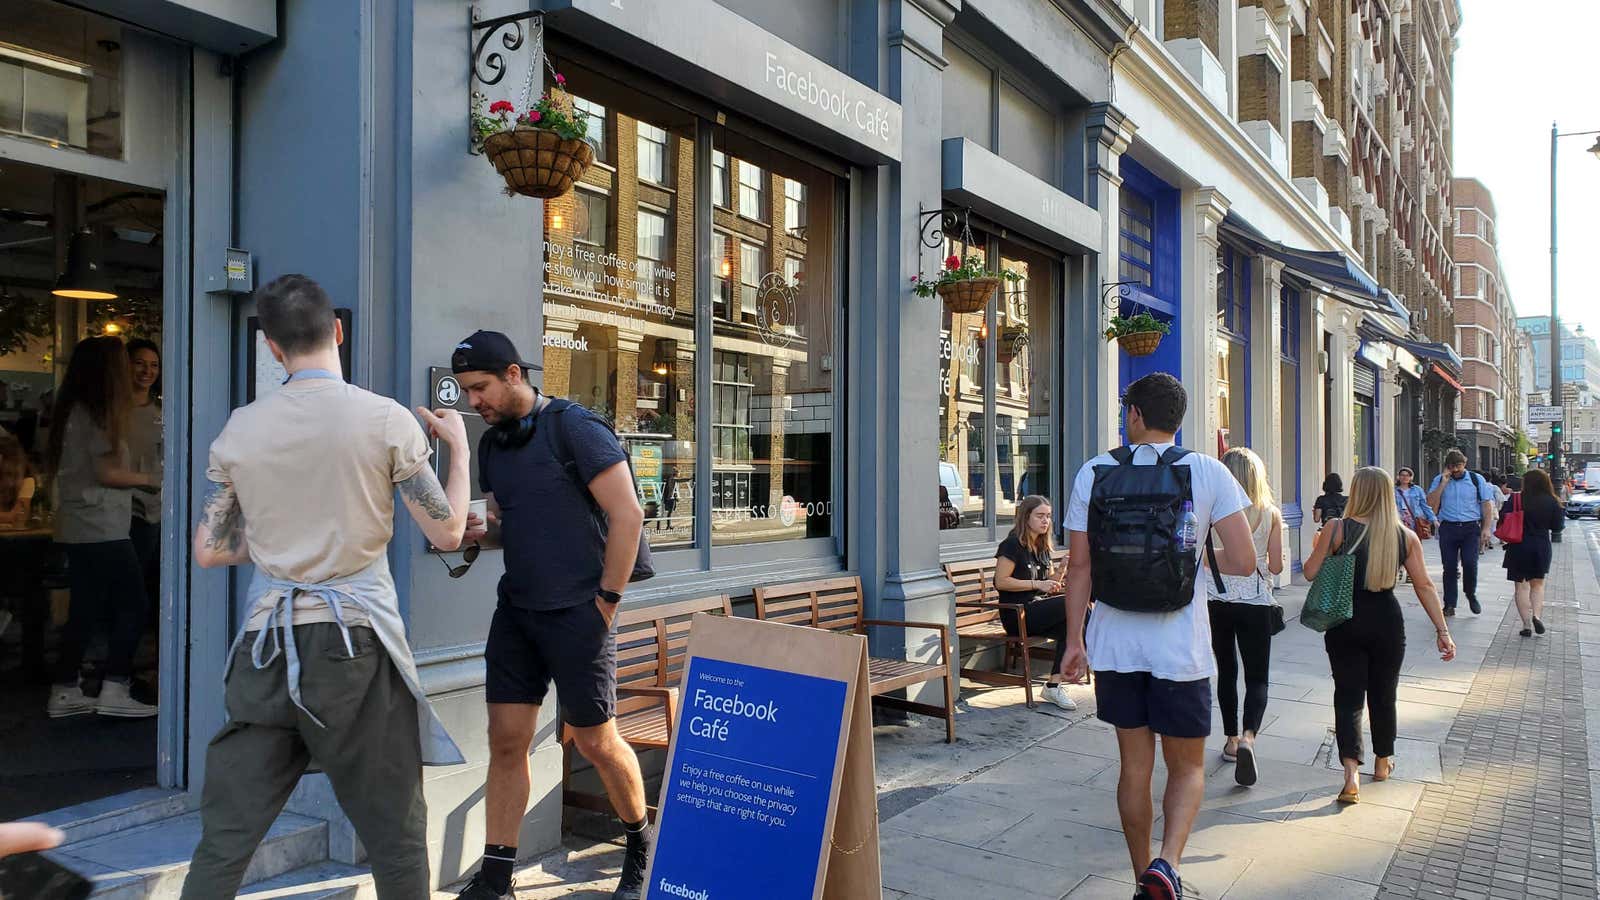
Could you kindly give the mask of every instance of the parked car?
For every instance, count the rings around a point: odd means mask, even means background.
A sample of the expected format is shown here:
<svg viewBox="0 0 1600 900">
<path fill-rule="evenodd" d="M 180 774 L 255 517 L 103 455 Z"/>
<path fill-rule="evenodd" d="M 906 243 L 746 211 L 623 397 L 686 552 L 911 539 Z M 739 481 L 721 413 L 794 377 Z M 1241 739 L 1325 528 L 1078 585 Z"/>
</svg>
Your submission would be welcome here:
<svg viewBox="0 0 1600 900">
<path fill-rule="evenodd" d="M 970 495 L 962 483 L 959 471 L 955 464 L 942 461 L 939 464 L 939 474 L 940 486 L 944 488 L 950 502 L 959 514 L 959 523 L 955 527 L 980 523 L 982 519 L 982 498 Z"/>
<path fill-rule="evenodd" d="M 1574 494 L 1565 506 L 1566 516 L 1570 519 L 1576 519 L 1588 516 L 1600 519 L 1600 494 L 1589 492 Z"/>
</svg>

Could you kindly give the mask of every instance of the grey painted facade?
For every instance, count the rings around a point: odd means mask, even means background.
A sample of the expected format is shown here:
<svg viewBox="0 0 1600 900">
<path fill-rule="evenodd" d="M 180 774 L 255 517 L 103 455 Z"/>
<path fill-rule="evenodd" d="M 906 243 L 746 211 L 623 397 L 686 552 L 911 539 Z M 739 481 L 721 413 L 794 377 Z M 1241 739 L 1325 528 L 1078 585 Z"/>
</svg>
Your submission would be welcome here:
<svg viewBox="0 0 1600 900">
<path fill-rule="evenodd" d="M 761 583 L 842 572 L 861 575 L 873 617 L 948 621 L 954 610 L 941 562 L 991 554 L 1000 525 L 952 544 L 937 529 L 940 301 L 915 298 L 906 286 L 944 254 L 920 245 L 924 210 L 968 205 L 992 233 L 1032 240 L 1054 267 L 1049 459 L 1056 502 L 1074 466 L 1098 449 L 1110 415 L 1098 287 L 1109 270 L 1100 252 L 1116 239 L 1116 157 L 1132 138 L 1110 100 L 1110 56 L 1131 20 L 1108 0 L 793 0 L 676 0 L 671 4 L 545 0 L 547 37 L 585 47 L 590 56 L 637 64 L 700 100 L 707 114 L 760 122 L 828 160 L 844 177 L 840 371 L 837 375 L 833 550 L 790 557 L 782 544 L 681 552 L 663 575 L 628 594 L 636 604 L 727 590 L 738 599 Z M 354 380 L 412 407 L 428 400 L 428 367 L 444 364 L 455 341 L 479 327 L 503 330 L 537 358 L 543 333 L 542 204 L 506 196 L 486 162 L 466 152 L 468 14 L 464 4 L 288 1 L 274 4 L 160 3 L 121 15 L 174 38 L 172 59 L 192 63 L 193 81 L 177 91 L 184 111 L 171 133 L 194 176 L 172 190 L 192 192 L 192 213 L 177 205 L 189 258 L 172 260 L 186 287 L 169 302 L 170 319 L 190 324 L 170 337 L 168 359 L 188 361 L 188 417 L 171 424 L 169 472 L 198 489 L 210 440 L 244 395 L 244 325 L 250 302 L 206 293 L 204 283 L 224 245 L 253 252 L 258 283 L 295 270 L 313 275 L 354 315 Z M 482 840 L 482 795 L 486 755 L 482 649 L 501 564 L 492 550 L 464 578 L 450 581 L 409 524 L 401 523 L 390 555 L 425 686 L 468 759 L 467 766 L 426 772 L 435 875 L 447 883 L 474 867 Z M 220 722 L 220 667 L 243 578 L 178 565 L 169 572 L 171 621 L 185 623 L 190 670 L 188 728 L 171 727 L 169 785 L 199 790 L 204 743 Z M 547 711 L 533 757 L 535 790 L 521 849 L 535 855 L 559 841 L 561 752 Z M 804 66 L 812 80 L 846 96 L 854 117 L 822 111 L 773 78 L 773 65 Z M 228 57 L 195 17 L 264 38 L 259 48 Z M 339 820 L 326 788 L 309 778 L 291 808 Z M 969 117 L 971 103 L 947 103 L 947 78 L 958 97 L 970 97 L 987 71 L 986 120 Z M 186 559 L 183 517 L 174 515 L 166 536 L 169 558 Z M 347 828 L 335 828 L 334 854 L 354 862 L 361 854 Z M 479 5 L 483 18 L 529 9 L 526 1 L 490 0 Z M 880 643 L 876 653 L 929 656 L 934 648 Z M 711 277 L 701 271 L 695 289 L 707 295 Z"/>
</svg>

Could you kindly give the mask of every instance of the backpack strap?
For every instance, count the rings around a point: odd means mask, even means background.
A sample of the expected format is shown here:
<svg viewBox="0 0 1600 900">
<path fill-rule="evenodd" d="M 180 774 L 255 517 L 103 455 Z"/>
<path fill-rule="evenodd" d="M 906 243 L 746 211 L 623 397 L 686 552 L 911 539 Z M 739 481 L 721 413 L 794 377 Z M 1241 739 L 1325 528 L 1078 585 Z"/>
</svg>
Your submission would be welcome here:
<svg viewBox="0 0 1600 900">
<path fill-rule="evenodd" d="M 1219 597 L 1225 596 L 1226 592 L 1217 561 L 1211 533 L 1209 528 L 1205 541 L 1208 564 L 1212 572 L 1216 591 Z"/>
<path fill-rule="evenodd" d="M 1120 446 L 1109 451 L 1109 455 L 1120 465 L 1129 465 L 1133 462 L 1134 449 L 1127 446 Z"/>
<path fill-rule="evenodd" d="M 1159 456 L 1158 463 L 1159 465 L 1169 466 L 1193 452 L 1188 449 L 1175 445 L 1170 447 Z"/>
</svg>

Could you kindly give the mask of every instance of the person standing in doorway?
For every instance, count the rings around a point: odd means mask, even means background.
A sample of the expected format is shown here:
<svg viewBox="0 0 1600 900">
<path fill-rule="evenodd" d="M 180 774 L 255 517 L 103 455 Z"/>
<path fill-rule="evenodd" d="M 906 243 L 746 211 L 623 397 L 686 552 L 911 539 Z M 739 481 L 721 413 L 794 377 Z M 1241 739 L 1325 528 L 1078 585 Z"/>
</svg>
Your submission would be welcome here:
<svg viewBox="0 0 1600 900">
<path fill-rule="evenodd" d="M 1071 564 L 1067 571 L 1068 647 L 1060 668 L 1068 680 L 1079 681 L 1093 661 L 1098 718 L 1116 727 L 1121 768 L 1117 791 L 1119 811 L 1140 899 L 1182 900 L 1178 869 L 1205 787 L 1204 744 L 1211 731 L 1211 678 L 1216 669 L 1197 557 L 1208 531 L 1220 536 L 1219 571 L 1244 577 L 1255 570 L 1256 558 L 1244 510 L 1250 503 L 1231 473 L 1217 459 L 1174 446 L 1187 405 L 1187 395 L 1175 376 L 1156 372 L 1131 384 L 1122 399 L 1128 445 L 1093 458 L 1080 469 L 1073 484 L 1067 518 Z M 1168 771 L 1160 857 L 1152 859 L 1150 843 L 1153 818 L 1151 784 L 1158 735 Z M 1091 592 L 1098 602 L 1085 640 L 1084 623 Z"/>
<path fill-rule="evenodd" d="M 1031 637 L 1050 637 L 1056 644 L 1054 663 L 1042 694 L 1044 699 L 1069 712 L 1078 708 L 1062 681 L 1060 664 L 1066 648 L 1066 600 L 1062 592 L 1061 573 L 1056 571 L 1053 561 L 1053 511 L 1046 497 L 1029 494 L 1017 504 L 1012 531 L 997 549 L 994 583 L 1000 603 L 1022 605 L 1021 617 L 1016 609 L 1002 608 L 1000 615 L 1003 627 L 1013 638 L 1020 633 L 1020 624 L 1025 621 Z M 1024 674 L 1031 678 L 1031 662 L 1024 652 Z"/>
<path fill-rule="evenodd" d="M 423 535 L 441 551 L 459 547 L 467 523 L 470 487 L 469 452 L 464 422 L 456 411 L 416 411 L 450 450 L 450 470 L 443 488 L 430 463 L 429 438 L 398 403 L 344 382 L 338 348 L 345 336 L 326 292 L 305 275 L 285 275 L 260 288 L 254 296 L 269 349 L 289 375 L 280 388 L 235 411 L 211 447 L 207 477 L 211 483 L 193 542 L 193 558 L 203 567 L 255 564 L 243 625 L 228 655 L 225 696 L 228 721 L 210 742 L 200 808 L 203 832 L 182 891 L 184 900 L 232 898 L 258 845 L 312 760 L 321 768 L 365 848 L 380 900 L 427 900 L 430 889 L 422 766 L 462 764 L 464 758 L 433 712 L 417 676 L 387 559 L 394 526 L 396 488 Z"/>
<path fill-rule="evenodd" d="M 583 406 L 543 396 L 528 379 L 530 369 L 506 335 L 482 330 L 456 345 L 451 368 L 472 406 L 491 427 L 480 441 L 480 487 L 491 515 L 500 521 L 505 565 L 485 651 L 490 756 L 486 795 L 486 843 L 482 866 L 459 896 L 465 900 L 510 900 L 519 833 L 530 792 L 528 758 L 541 705 L 554 681 L 563 719 L 579 751 L 594 764 L 626 832 L 627 848 L 614 900 L 639 900 L 649 850 L 644 787 L 637 756 L 619 735 L 615 725 L 616 663 L 614 617 L 633 572 L 644 520 L 623 447 L 611 427 Z M 595 509 L 607 520 L 604 534 L 595 524 Z M 486 524 L 474 522 L 474 535 Z"/>
<path fill-rule="evenodd" d="M 1520 493 L 1523 516 L 1522 541 L 1506 545 L 1503 565 L 1507 571 L 1507 578 L 1515 584 L 1515 604 L 1522 622 L 1521 637 L 1545 633 L 1546 627 L 1542 619 L 1545 593 L 1545 580 L 1551 565 L 1553 552 L 1551 535 L 1564 529 L 1565 512 L 1555 497 L 1549 476 L 1539 470 L 1530 470 L 1523 480 L 1523 489 Z M 1514 506 L 1512 501 L 1506 501 L 1501 515 L 1512 513 Z"/>
<path fill-rule="evenodd" d="M 1427 502 L 1440 520 L 1439 538 L 1444 574 L 1444 616 L 1454 616 L 1458 600 L 1458 580 L 1473 614 L 1481 614 L 1481 605 L 1476 596 L 1479 554 L 1491 546 L 1497 496 L 1496 489 L 1477 473 L 1468 471 L 1466 457 L 1459 449 L 1452 449 L 1445 456 L 1445 472 L 1435 477 L 1427 496 Z"/>
<path fill-rule="evenodd" d="M 1375 758 L 1372 780 L 1385 781 L 1395 770 L 1398 681 L 1405 654 L 1406 624 L 1394 590 L 1401 566 L 1406 569 L 1417 598 L 1436 629 L 1436 647 L 1443 662 L 1453 660 L 1456 650 L 1424 560 L 1420 540 L 1400 524 L 1393 500 L 1394 484 L 1387 471 L 1377 467 L 1362 467 L 1352 478 L 1351 499 L 1345 520 L 1319 533 L 1304 567 L 1306 578 L 1314 579 L 1331 553 L 1342 548 L 1356 557 L 1351 619 L 1326 631 L 1324 638 L 1333 678 L 1336 741 L 1346 779 L 1337 801 L 1344 804 L 1359 803 L 1359 769 L 1362 763 L 1361 718 L 1365 706 Z"/>
<path fill-rule="evenodd" d="M 1223 463 L 1239 483 L 1250 503 L 1245 512 L 1256 562 L 1255 571 L 1244 577 L 1216 575 L 1205 578 L 1213 649 L 1217 664 L 1217 699 L 1227 740 L 1221 756 L 1236 765 L 1235 780 L 1242 786 L 1255 785 L 1258 775 L 1253 746 L 1267 707 L 1271 637 L 1283 620 L 1272 593 L 1272 581 L 1284 568 L 1284 525 L 1269 485 L 1264 463 L 1248 448 L 1232 448 L 1223 457 Z M 1241 660 L 1244 678 L 1243 731 L 1240 727 L 1238 681 Z"/>
<path fill-rule="evenodd" d="M 54 523 L 55 540 L 66 548 L 72 601 L 58 652 L 55 682 L 46 709 L 52 719 L 88 713 L 125 718 L 147 718 L 158 714 L 157 706 L 143 703 L 130 695 L 134 659 L 144 630 L 146 601 L 136 548 L 129 536 L 134 490 L 158 491 L 160 477 L 135 471 L 128 460 L 128 422 L 132 399 L 129 359 L 122 342 L 113 336 L 81 340 L 74 350 L 59 391 L 51 423 L 48 453 L 57 498 Z M 85 696 L 79 675 L 90 632 L 110 622 L 105 675 L 98 698 Z"/>
</svg>

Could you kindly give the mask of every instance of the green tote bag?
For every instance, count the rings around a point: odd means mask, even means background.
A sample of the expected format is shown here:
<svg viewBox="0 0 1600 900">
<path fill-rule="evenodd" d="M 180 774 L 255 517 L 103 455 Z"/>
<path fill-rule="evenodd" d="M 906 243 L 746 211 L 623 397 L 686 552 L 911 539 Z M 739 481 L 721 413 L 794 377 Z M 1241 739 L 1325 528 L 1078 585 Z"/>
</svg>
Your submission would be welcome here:
<svg viewBox="0 0 1600 900">
<path fill-rule="evenodd" d="M 1356 558 L 1353 554 L 1356 547 L 1364 538 L 1367 530 L 1363 529 L 1361 534 L 1350 545 L 1343 545 L 1326 558 L 1314 579 L 1300 615 L 1301 623 L 1317 632 L 1325 632 L 1349 620 L 1353 615 L 1353 596 Z M 1340 520 L 1340 536 L 1343 537 L 1343 520 Z"/>
</svg>

